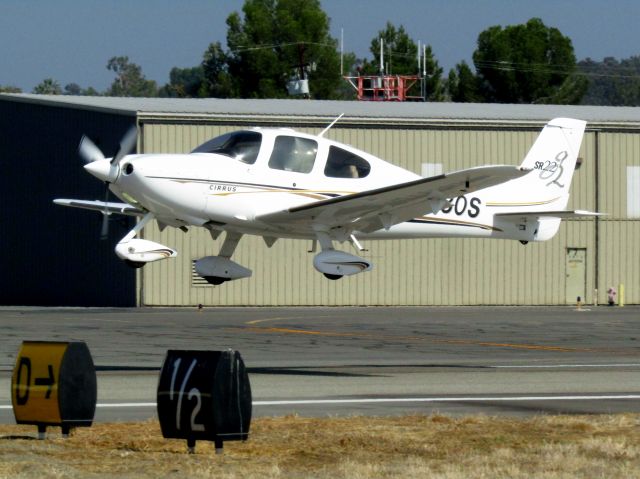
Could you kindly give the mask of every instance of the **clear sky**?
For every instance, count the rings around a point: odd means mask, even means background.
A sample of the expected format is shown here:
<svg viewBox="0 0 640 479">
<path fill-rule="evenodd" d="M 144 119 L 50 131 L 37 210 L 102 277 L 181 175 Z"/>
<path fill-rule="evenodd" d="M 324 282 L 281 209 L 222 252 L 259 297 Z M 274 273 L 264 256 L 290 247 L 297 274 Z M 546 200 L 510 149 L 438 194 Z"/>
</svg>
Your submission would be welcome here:
<svg viewBox="0 0 640 479">
<path fill-rule="evenodd" d="M 71 82 L 102 91 L 110 85 L 115 76 L 105 68 L 111 56 L 125 55 L 141 66 L 146 76 L 162 85 L 167 82 L 170 69 L 175 66 L 190 67 L 199 64 L 208 45 L 214 41 L 226 41 L 226 17 L 234 10 L 241 11 L 242 0 L 0 0 L 0 85 L 17 86 L 28 92 L 45 78 L 55 78 L 62 86 Z M 640 0 L 320 0 L 330 19 L 333 37 L 340 39 L 340 29 L 344 29 L 345 50 L 355 52 L 358 57 L 371 57 L 368 50 L 371 39 L 390 21 L 397 26 L 402 24 L 414 40 L 429 43 L 445 73 L 463 58 L 470 64 L 478 33 L 490 26 L 524 23 L 531 17 L 539 17 L 549 26 L 553 26 L 572 39 L 577 58 L 601 60 L 605 56 L 624 58 L 640 54 Z"/>
</svg>

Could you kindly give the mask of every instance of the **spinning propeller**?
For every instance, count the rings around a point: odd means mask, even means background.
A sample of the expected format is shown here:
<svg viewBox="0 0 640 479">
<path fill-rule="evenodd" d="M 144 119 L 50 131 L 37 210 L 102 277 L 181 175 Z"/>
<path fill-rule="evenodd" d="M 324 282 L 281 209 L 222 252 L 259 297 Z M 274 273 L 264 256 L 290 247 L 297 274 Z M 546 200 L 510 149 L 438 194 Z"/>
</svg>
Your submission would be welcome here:
<svg viewBox="0 0 640 479">
<path fill-rule="evenodd" d="M 119 174 L 120 167 L 119 162 L 135 148 L 137 143 L 137 126 L 132 126 L 121 139 L 118 150 L 112 158 L 106 158 L 99 148 L 85 135 L 83 136 L 79 145 L 78 152 L 84 163 L 84 167 L 89 173 L 105 182 L 106 189 L 105 190 L 103 218 L 100 239 L 105 240 L 108 235 L 108 227 L 109 215 L 108 206 L 109 184 L 115 181 Z"/>
</svg>

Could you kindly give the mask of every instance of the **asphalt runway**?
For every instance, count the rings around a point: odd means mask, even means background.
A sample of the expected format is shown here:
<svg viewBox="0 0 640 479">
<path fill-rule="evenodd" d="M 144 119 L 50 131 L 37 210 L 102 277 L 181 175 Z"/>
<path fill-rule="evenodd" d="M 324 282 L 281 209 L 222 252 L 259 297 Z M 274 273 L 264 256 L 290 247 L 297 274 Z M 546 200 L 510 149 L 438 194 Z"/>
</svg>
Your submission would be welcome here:
<svg viewBox="0 0 640 479">
<path fill-rule="evenodd" d="M 113 309 L 0 308 L 0 423 L 14 423 L 10 397 L 11 372 L 22 340 L 85 341 L 91 350 L 98 374 L 98 406 L 95 421 L 140 420 L 155 416 L 155 401 L 159 370 L 167 349 L 235 349 L 241 353 L 248 368 L 254 402 L 253 417 L 293 414 L 318 416 L 337 415 L 389 415 L 423 413 L 510 415 L 523 416 L 534 414 L 640 412 L 640 307 L 613 308 L 600 306 L 578 311 L 571 307 L 339 308 L 234 308 L 174 309 L 165 308 Z"/>
</svg>

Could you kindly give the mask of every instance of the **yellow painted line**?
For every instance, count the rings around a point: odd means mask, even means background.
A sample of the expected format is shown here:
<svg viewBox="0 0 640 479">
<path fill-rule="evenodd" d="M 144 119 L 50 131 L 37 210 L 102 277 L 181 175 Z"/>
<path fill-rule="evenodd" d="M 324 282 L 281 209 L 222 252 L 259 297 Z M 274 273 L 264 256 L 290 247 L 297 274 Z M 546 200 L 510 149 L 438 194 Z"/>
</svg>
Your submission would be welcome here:
<svg viewBox="0 0 640 479">
<path fill-rule="evenodd" d="M 270 322 L 284 320 L 306 320 L 310 318 L 307 316 L 294 317 L 288 316 L 290 317 L 276 317 L 270 318 L 260 319 L 249 321 L 245 323 L 251 325 L 258 324 L 266 322 Z M 335 318 L 335 316 L 326 315 L 324 316 L 314 316 L 315 319 L 330 318 Z"/>
<path fill-rule="evenodd" d="M 573 348 L 554 346 L 549 346 L 513 343 L 501 343 L 480 341 L 468 340 L 455 340 L 434 340 L 434 342 L 457 344 L 469 344 L 492 347 L 498 347 L 519 349 L 536 350 L 558 351 L 565 352 L 578 352 L 591 351 L 591 349 L 579 348 Z"/>
<path fill-rule="evenodd" d="M 379 335 L 364 333 L 327 331 L 307 330 L 289 328 L 267 327 L 251 327 L 238 329 L 232 328 L 234 330 L 254 332 L 258 333 L 285 334 L 290 334 L 331 337 L 347 337 L 365 339 L 373 339 L 395 341 L 409 341 L 426 342 L 438 344 L 448 344 L 471 345 L 490 347 L 531 350 L 566 352 L 581 352 L 594 351 L 593 349 L 538 345 L 532 344 L 506 343 L 473 340 L 451 339 L 431 339 L 414 336 L 395 336 Z M 248 323 L 253 325 L 262 322 L 273 321 L 281 319 L 293 319 L 291 318 L 272 318 L 263 320 L 255 320 Z"/>
<path fill-rule="evenodd" d="M 369 335 L 354 333 L 345 333 L 325 331 L 303 330 L 284 328 L 267 327 L 265 328 L 247 328 L 242 330 L 254 332 L 279 333 L 290 334 L 309 335 L 313 335 L 331 337 L 359 337 L 363 338 L 374 337 Z"/>
</svg>

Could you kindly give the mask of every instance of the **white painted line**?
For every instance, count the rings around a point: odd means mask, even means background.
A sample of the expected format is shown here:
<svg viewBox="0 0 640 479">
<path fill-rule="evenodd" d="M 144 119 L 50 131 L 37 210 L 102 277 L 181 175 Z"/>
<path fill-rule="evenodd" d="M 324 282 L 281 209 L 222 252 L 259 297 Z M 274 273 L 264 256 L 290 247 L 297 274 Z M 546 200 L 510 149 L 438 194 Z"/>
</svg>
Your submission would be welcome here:
<svg viewBox="0 0 640 479">
<path fill-rule="evenodd" d="M 155 407 L 158 405 L 154 402 L 149 402 L 147 403 L 98 403 L 95 407 L 102 408 L 125 408 L 134 407 L 132 408 L 139 407 Z"/>
<path fill-rule="evenodd" d="M 564 401 L 587 400 L 623 400 L 640 399 L 640 395 L 609 395 L 605 396 L 527 396 L 505 397 L 446 397 L 424 398 L 377 398 L 322 400 L 312 400 L 254 401 L 253 406 L 295 405 L 348 404 L 387 403 L 401 403 L 420 402 L 424 403 L 449 402 L 503 402 L 516 401 L 520 402 L 525 401 Z"/>
<path fill-rule="evenodd" d="M 625 395 L 599 395 L 542 396 L 484 397 L 440 397 L 386 398 L 337 399 L 280 400 L 268 401 L 254 401 L 252 406 L 304 405 L 341 404 L 419 403 L 464 402 L 493 402 L 558 401 L 577 401 L 588 400 L 592 401 L 613 400 L 640 400 L 640 394 L 627 394 Z M 127 408 L 156 407 L 156 402 L 133 403 L 98 403 L 97 408 Z M 0 409 L 12 409 L 12 405 L 0 405 Z"/>
<path fill-rule="evenodd" d="M 556 368 L 613 368 L 636 367 L 640 367 L 640 363 L 619 363 L 615 364 L 563 364 L 541 365 L 502 365 L 488 366 L 494 368 L 526 369 L 541 368 L 539 369 L 547 368 L 551 369 Z"/>
<path fill-rule="evenodd" d="M 149 407 L 156 407 L 156 402 L 151 402 L 145 403 L 105 403 L 103 404 L 99 403 L 95 406 L 98 408 L 126 408 Z M 12 405 L 0 405 L 0 410 L 7 409 L 12 409 Z"/>
</svg>

